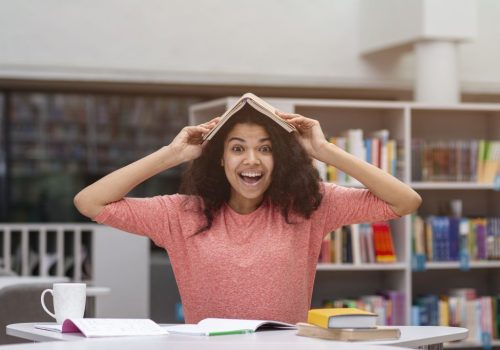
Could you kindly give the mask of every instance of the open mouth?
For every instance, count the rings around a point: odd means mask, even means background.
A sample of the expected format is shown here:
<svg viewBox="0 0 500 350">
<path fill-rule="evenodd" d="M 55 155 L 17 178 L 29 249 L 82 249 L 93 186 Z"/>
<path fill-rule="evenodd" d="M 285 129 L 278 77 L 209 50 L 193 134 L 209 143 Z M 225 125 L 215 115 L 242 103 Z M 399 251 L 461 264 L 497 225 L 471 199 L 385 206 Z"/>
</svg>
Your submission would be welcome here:
<svg viewBox="0 0 500 350">
<path fill-rule="evenodd" d="M 262 172 L 250 171 L 252 172 L 246 171 L 239 174 L 240 178 L 244 181 L 243 182 L 249 185 L 254 185 L 259 182 L 259 181 L 263 176 Z"/>
</svg>

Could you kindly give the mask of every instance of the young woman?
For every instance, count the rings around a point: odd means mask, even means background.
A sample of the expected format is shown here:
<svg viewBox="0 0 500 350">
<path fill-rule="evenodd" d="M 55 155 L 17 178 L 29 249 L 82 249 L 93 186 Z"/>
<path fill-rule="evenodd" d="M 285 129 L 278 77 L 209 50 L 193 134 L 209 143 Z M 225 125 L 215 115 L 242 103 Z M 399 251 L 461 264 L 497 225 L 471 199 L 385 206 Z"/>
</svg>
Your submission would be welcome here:
<svg viewBox="0 0 500 350">
<path fill-rule="evenodd" d="M 354 223 L 393 219 L 414 212 L 422 201 L 419 195 L 406 185 L 390 175 L 327 142 L 318 121 L 295 114 L 277 113 L 297 128 L 298 133 L 288 133 L 271 119 L 246 106 L 228 121 L 209 142 L 201 145 L 202 137 L 218 123 L 218 117 L 202 125 L 185 127 L 168 146 L 110 174 L 84 189 L 75 198 L 75 204 L 81 213 L 98 222 L 130 232 L 147 236 L 168 252 L 181 296 L 186 322 L 193 323 L 208 317 L 276 320 L 294 323 L 306 320 L 310 305 L 317 261 L 323 236 L 341 226 Z M 143 198 L 123 198 L 137 185 L 162 171 L 189 161 L 192 165 L 184 176 L 180 194 Z M 320 182 L 318 175 L 311 162 L 312 158 L 331 164 L 364 184 L 367 189 L 353 189 Z"/>
</svg>

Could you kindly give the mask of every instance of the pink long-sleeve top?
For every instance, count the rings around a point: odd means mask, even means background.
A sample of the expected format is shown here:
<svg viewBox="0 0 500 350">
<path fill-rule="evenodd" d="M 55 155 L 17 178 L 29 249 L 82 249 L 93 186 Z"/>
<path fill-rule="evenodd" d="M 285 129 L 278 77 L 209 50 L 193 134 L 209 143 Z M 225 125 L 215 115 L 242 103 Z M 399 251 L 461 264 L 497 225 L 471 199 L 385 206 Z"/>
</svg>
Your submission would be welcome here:
<svg viewBox="0 0 500 350">
<path fill-rule="evenodd" d="M 251 214 L 240 215 L 225 204 L 214 219 L 210 230 L 195 234 L 207 222 L 199 206 L 203 204 L 198 197 L 182 195 L 166 195 L 149 198 L 127 198 L 107 205 L 93 220 L 129 232 L 146 236 L 168 252 L 179 290 L 187 323 L 195 323 L 207 317 L 276 320 L 293 323 L 306 321 L 310 305 L 317 262 L 323 237 L 340 226 L 355 223 L 394 219 L 398 217 L 387 204 L 365 189 L 347 188 L 330 184 L 322 184 L 323 199 L 319 207 L 308 220 L 296 215 L 289 216 L 295 224 L 287 224 L 279 210 L 265 202 Z"/>
</svg>

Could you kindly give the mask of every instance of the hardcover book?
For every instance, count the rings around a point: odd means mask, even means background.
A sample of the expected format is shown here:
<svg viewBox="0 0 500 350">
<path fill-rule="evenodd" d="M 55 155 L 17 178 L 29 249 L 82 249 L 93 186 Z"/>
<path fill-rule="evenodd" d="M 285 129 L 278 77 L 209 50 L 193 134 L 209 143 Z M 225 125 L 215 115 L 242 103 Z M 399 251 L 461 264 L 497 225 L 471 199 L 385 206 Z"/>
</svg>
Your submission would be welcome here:
<svg viewBox="0 0 500 350">
<path fill-rule="evenodd" d="M 399 328 L 393 327 L 387 327 L 365 328 L 358 329 L 348 328 L 326 328 L 320 327 L 307 323 L 297 323 L 297 335 L 302 336 L 331 340 L 346 341 L 359 341 L 382 340 L 399 339 L 401 335 Z"/>
<path fill-rule="evenodd" d="M 204 141 L 212 139 L 214 136 L 227 121 L 247 104 L 259 112 L 263 115 L 270 118 L 287 131 L 290 132 L 296 131 L 296 128 L 291 124 L 284 120 L 275 113 L 276 109 L 268 103 L 262 99 L 255 95 L 251 93 L 247 93 L 238 99 L 236 103 L 226 110 L 222 116 L 218 124 L 208 133 L 204 137 Z"/>
<path fill-rule="evenodd" d="M 307 322 L 314 325 L 324 328 L 375 328 L 376 324 L 377 314 L 356 308 L 325 308 L 323 309 L 312 309 L 308 311 L 308 315 Z"/>
</svg>

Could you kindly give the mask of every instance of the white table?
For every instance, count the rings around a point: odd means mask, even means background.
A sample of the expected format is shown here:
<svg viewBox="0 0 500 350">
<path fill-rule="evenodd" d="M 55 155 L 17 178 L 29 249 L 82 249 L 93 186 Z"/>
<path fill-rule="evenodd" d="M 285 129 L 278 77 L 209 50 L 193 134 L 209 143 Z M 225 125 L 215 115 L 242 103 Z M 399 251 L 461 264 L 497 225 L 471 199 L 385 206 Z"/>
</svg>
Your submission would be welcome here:
<svg viewBox="0 0 500 350">
<path fill-rule="evenodd" d="M 156 350 L 166 350 L 170 349 L 181 350 L 274 350 L 285 348 L 288 350 L 407 350 L 407 348 L 388 346 L 390 345 L 371 345 L 355 343 L 339 343 L 333 344 L 330 342 L 298 342 L 294 343 L 268 342 L 255 341 L 256 334 L 247 334 L 245 335 L 223 336 L 224 341 L 215 341 L 211 338 L 202 342 L 198 341 L 182 341 L 172 340 L 162 336 L 153 337 L 131 338 L 126 337 L 107 339 L 94 339 L 83 342 L 72 342 L 70 346 L 71 350 L 135 350 L 139 349 Z M 18 350 L 22 348 L 24 350 L 68 350 L 68 343 L 64 342 L 45 342 L 39 343 L 10 345 L 2 346 L 1 350 Z"/>
<path fill-rule="evenodd" d="M 210 337 L 175 335 L 169 335 L 153 337 L 130 337 L 122 338 L 122 343 L 139 341 L 147 344 L 162 343 L 164 347 L 166 343 L 189 344 L 200 347 L 209 344 L 221 344 L 250 343 L 255 345 L 276 344 L 286 345 L 287 349 L 291 346 L 296 346 L 310 344 L 321 346 L 328 343 L 331 350 L 334 342 L 336 347 L 346 344 L 353 349 L 355 345 L 375 345 L 396 347 L 437 349 L 441 349 L 444 342 L 462 340 L 467 337 L 468 329 L 457 327 L 423 326 L 400 326 L 401 334 L 400 339 L 395 340 L 360 342 L 352 342 L 348 343 L 297 336 L 294 330 L 257 332 L 249 335 L 233 335 Z M 98 339 L 86 338 L 78 333 L 63 334 L 34 328 L 35 323 L 19 323 L 6 326 L 6 334 L 38 342 L 45 342 L 57 340 L 64 341 L 72 341 L 78 343 L 94 342 Z M 117 338 L 106 338 L 107 341 L 118 340 Z M 261 349 L 257 345 L 255 348 Z"/>
</svg>

